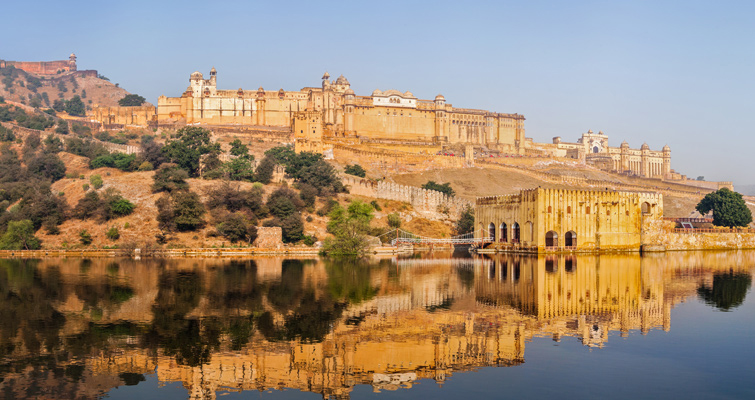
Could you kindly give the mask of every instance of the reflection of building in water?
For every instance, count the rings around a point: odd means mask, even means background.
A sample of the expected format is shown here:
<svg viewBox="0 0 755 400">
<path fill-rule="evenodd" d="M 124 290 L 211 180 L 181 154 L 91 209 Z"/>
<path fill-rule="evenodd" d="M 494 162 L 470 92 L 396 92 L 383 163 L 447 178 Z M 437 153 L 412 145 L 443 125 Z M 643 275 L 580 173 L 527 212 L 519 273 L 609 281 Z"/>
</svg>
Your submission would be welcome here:
<svg viewBox="0 0 755 400">
<path fill-rule="evenodd" d="M 497 256 L 492 263 L 482 267 L 478 273 L 488 279 L 476 281 L 475 293 L 479 302 L 497 305 L 510 305 L 518 309 L 526 316 L 532 316 L 538 321 L 549 321 L 541 325 L 539 334 L 552 334 L 555 341 L 564 335 L 580 337 L 584 344 L 601 346 L 606 339 L 609 331 L 619 331 L 625 336 L 629 330 L 639 329 L 643 334 L 654 328 L 670 329 L 670 311 L 672 303 L 665 298 L 662 272 L 661 268 L 647 268 L 642 266 L 642 259 L 639 255 L 631 256 L 577 256 L 566 255 L 542 257 Z"/>
<path fill-rule="evenodd" d="M 259 319 L 249 341 L 233 351 L 231 332 L 223 331 L 217 348 L 207 344 L 207 362 L 188 365 L 173 353 L 139 335 L 154 330 L 156 305 L 176 294 L 162 292 L 172 279 L 194 277 L 201 296 L 187 310 L 187 317 L 199 320 L 199 333 L 216 329 L 214 324 L 230 315 L 247 317 L 270 311 L 279 327 L 291 311 L 277 309 L 270 291 L 257 302 L 233 303 L 248 288 L 251 294 L 280 284 L 289 291 L 312 290 L 318 299 L 337 293 L 352 293 L 333 284 L 346 282 L 350 275 L 332 279 L 344 271 L 318 260 L 302 263 L 267 260 L 265 266 L 204 261 L 156 266 L 125 262 L 118 267 L 99 260 L 86 267 L 87 275 L 81 275 L 83 264 L 44 263 L 39 266 L 40 282 L 51 282 L 60 275 L 64 284 L 54 286 L 61 296 L 55 303 L 67 318 L 61 338 L 87 337 L 96 317 L 107 323 L 133 318 L 130 335 L 114 337 L 79 359 L 87 359 L 82 373 L 87 382 L 101 381 L 103 390 L 155 370 L 160 383 L 181 382 L 193 399 L 212 399 L 225 390 L 260 390 L 290 388 L 319 393 L 325 397 L 348 398 L 355 384 L 371 385 L 376 391 L 411 387 L 418 379 L 432 379 L 441 384 L 454 373 L 486 366 L 513 366 L 524 362 L 525 343 L 543 335 L 558 340 L 573 336 L 589 347 L 604 345 L 611 331 L 626 335 L 635 330 L 670 329 L 670 308 L 695 292 L 699 282 L 709 280 L 710 270 L 748 269 L 755 259 L 755 255 L 680 254 L 673 257 L 605 256 L 562 256 L 539 258 L 512 256 L 484 257 L 446 263 L 410 260 L 346 270 L 365 277 L 357 283 L 374 293 L 353 301 L 331 325 L 321 341 L 306 344 L 299 340 L 275 341 L 261 333 Z M 13 389 L 25 379 L 33 380 L 36 375 L 4 374 L 0 387 L 20 396 L 24 393 Z M 134 295 L 117 304 L 103 301 L 114 298 L 104 287 L 125 287 L 129 285 Z M 11 356 L 22 360 L 27 351 L 19 330 Z M 60 358 L 71 360 L 64 370 L 78 362 L 76 357 Z M 94 308 L 100 308 L 99 314 L 85 315 Z M 0 338 L 10 336 L 0 326 Z M 89 292 L 100 293 L 96 299 L 86 296 Z M 71 389 L 70 397 L 85 392 Z"/>
</svg>

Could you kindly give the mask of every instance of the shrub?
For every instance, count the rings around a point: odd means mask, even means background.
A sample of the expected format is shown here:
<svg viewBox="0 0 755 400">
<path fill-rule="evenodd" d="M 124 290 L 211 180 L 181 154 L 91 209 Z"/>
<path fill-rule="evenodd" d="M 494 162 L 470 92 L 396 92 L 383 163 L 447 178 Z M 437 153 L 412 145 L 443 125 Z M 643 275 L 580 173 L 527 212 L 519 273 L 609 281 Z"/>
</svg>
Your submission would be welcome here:
<svg viewBox="0 0 755 400">
<path fill-rule="evenodd" d="M 197 194 L 189 191 L 176 191 L 168 195 L 162 196 L 156 203 L 158 210 L 157 219 L 161 229 L 169 230 L 192 231 L 201 228 L 204 224 L 203 216 L 206 211 Z"/>
<path fill-rule="evenodd" d="M 283 219 L 295 213 L 303 208 L 304 204 L 296 193 L 296 192 L 289 188 L 284 186 L 272 193 L 268 198 L 267 203 L 267 207 L 270 213 L 279 218 Z"/>
<path fill-rule="evenodd" d="M 90 233 L 85 229 L 79 232 L 80 239 L 80 242 L 84 245 L 89 245 L 92 243 L 93 239 Z"/>
<path fill-rule="evenodd" d="M 103 185 L 103 181 L 100 175 L 95 174 L 95 175 L 90 176 L 90 182 L 92 186 L 95 190 L 100 189 Z"/>
<path fill-rule="evenodd" d="M 451 187 L 450 184 L 451 183 L 439 184 L 433 181 L 429 181 L 425 184 L 421 186 L 423 189 L 438 191 L 445 194 L 449 196 L 454 196 L 455 192 Z"/>
<path fill-rule="evenodd" d="M 161 192 L 171 192 L 186 189 L 189 187 L 186 181 L 189 177 L 188 173 L 177 165 L 172 163 L 163 163 L 158 169 L 153 176 L 154 182 L 152 186 L 152 190 L 154 193 Z"/>
<path fill-rule="evenodd" d="M 269 156 L 265 156 L 260 162 L 257 167 L 255 171 L 255 180 L 260 183 L 267 184 L 271 182 L 275 167 L 276 164 L 275 159 Z"/>
<path fill-rule="evenodd" d="M 217 225 L 217 229 L 220 234 L 228 239 L 233 243 L 240 241 L 253 242 L 257 237 L 257 230 L 255 226 L 245 219 L 244 215 L 240 213 L 230 213 Z"/>
<path fill-rule="evenodd" d="M 141 106 L 146 100 L 145 98 L 136 94 L 128 94 L 118 101 L 119 106 L 125 107 L 128 106 Z"/>
<path fill-rule="evenodd" d="M 85 191 L 88 191 L 90 187 L 90 185 L 86 183 L 82 185 L 82 189 Z"/>
<path fill-rule="evenodd" d="M 110 213 L 113 218 L 118 217 L 125 216 L 131 214 L 136 206 L 128 200 L 119 195 L 115 196 L 109 203 L 109 209 Z"/>
<path fill-rule="evenodd" d="M 112 226 L 107 230 L 106 235 L 106 237 L 111 240 L 117 240 L 120 238 L 120 234 L 118 229 L 116 226 Z"/>
<path fill-rule="evenodd" d="M 375 210 L 378 211 L 382 211 L 382 209 L 381 207 L 376 200 L 372 200 L 370 203 Z"/>
<path fill-rule="evenodd" d="M 148 161 L 145 161 L 141 163 L 138 168 L 138 171 L 151 171 L 155 168 L 154 167 L 152 163 Z"/>
<path fill-rule="evenodd" d="M 41 248 L 41 242 L 34 234 L 34 226 L 31 220 L 27 220 L 13 221 L 9 221 L 6 232 L 0 237 L 0 249 L 5 250 L 35 250 Z"/>
<path fill-rule="evenodd" d="M 308 246 L 313 246 L 317 241 L 317 237 L 313 235 L 305 235 L 303 239 L 303 243 Z"/>
<path fill-rule="evenodd" d="M 300 191 L 299 196 L 303 203 L 305 207 L 314 207 L 315 203 L 318 192 L 317 188 L 309 184 L 303 183 L 298 186 Z"/>
<path fill-rule="evenodd" d="M 353 165 L 349 165 L 345 168 L 344 173 L 364 178 L 366 176 L 366 172 L 363 167 L 362 168 L 359 164 L 355 164 Z"/>
<path fill-rule="evenodd" d="M 88 219 L 93 217 L 104 218 L 103 211 L 103 203 L 97 191 L 89 191 L 79 201 L 72 211 L 72 216 L 77 219 L 83 220 Z"/>
<path fill-rule="evenodd" d="M 387 215 L 387 219 L 388 225 L 392 228 L 400 228 L 401 224 L 401 219 L 398 213 L 392 213 Z"/>
</svg>

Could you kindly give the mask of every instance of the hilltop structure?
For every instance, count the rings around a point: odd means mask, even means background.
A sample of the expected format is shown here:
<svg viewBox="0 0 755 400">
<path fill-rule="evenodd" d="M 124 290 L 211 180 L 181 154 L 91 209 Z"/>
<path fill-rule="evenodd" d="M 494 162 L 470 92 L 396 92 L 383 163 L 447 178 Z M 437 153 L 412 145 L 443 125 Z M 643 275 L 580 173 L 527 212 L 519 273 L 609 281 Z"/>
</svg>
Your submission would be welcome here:
<svg viewBox="0 0 755 400">
<path fill-rule="evenodd" d="M 8 68 L 13 67 L 24 71 L 30 74 L 40 76 L 46 76 L 63 74 L 68 73 L 74 73 L 78 76 L 89 76 L 98 77 L 97 70 L 83 70 L 79 71 L 77 65 L 77 56 L 73 53 L 71 53 L 68 60 L 42 61 L 18 61 L 0 60 L 0 68 Z"/>
<path fill-rule="evenodd" d="M 524 149 L 524 116 L 520 114 L 507 114 L 475 109 L 455 108 L 440 94 L 433 100 L 420 100 L 410 92 L 375 90 L 370 96 L 357 96 L 343 74 L 332 82 L 327 72 L 323 75 L 321 87 L 306 87 L 298 91 L 272 90 L 217 90 L 217 71 L 213 67 L 208 80 L 199 72 L 192 73 L 189 80 L 190 85 L 180 98 L 161 96 L 158 100 L 157 122 L 181 120 L 188 124 L 232 124 L 291 127 L 298 141 L 309 149 L 316 148 L 322 137 L 353 138 L 434 144 L 441 143 L 469 143 L 512 152 Z"/>
</svg>

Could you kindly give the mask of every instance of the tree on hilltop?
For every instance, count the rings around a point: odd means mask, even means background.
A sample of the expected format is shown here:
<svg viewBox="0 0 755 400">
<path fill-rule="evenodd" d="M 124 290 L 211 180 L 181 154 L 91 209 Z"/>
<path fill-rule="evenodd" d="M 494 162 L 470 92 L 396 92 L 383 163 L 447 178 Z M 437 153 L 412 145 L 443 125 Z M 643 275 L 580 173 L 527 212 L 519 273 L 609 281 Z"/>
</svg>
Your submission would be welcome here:
<svg viewBox="0 0 755 400">
<path fill-rule="evenodd" d="M 65 110 L 69 115 L 76 116 L 85 116 L 86 112 L 86 106 L 78 95 L 76 95 L 70 100 L 65 102 Z"/>
<path fill-rule="evenodd" d="M 740 193 L 735 192 L 726 188 L 722 188 L 717 191 L 707 194 L 696 206 L 697 211 L 704 215 L 712 211 L 713 215 L 713 224 L 717 226 L 736 227 L 747 226 L 752 220 L 752 215 Z"/>
<path fill-rule="evenodd" d="M 118 101 L 119 106 L 127 107 L 128 106 L 140 106 L 145 103 L 146 99 L 140 95 L 134 94 L 128 94 Z"/>
</svg>

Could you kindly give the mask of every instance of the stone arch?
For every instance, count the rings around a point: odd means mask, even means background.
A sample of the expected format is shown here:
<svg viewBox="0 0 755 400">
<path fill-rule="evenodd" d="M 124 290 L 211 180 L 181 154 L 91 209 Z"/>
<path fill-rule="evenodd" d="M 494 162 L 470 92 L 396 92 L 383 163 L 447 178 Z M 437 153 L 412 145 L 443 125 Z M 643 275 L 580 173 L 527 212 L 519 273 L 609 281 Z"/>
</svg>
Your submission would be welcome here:
<svg viewBox="0 0 755 400">
<path fill-rule="evenodd" d="M 569 247 L 576 247 L 577 245 L 577 237 L 576 232 L 572 231 L 569 231 L 564 234 L 564 246 Z"/>
<path fill-rule="evenodd" d="M 512 226 L 512 243 L 519 243 L 520 241 L 520 227 L 518 223 L 514 222 Z"/>
<path fill-rule="evenodd" d="M 646 201 L 642 203 L 641 208 L 643 214 L 650 214 L 651 212 L 651 207 L 650 203 Z"/>
<path fill-rule="evenodd" d="M 507 224 L 503 221 L 500 225 L 499 230 L 500 231 L 499 240 L 501 242 L 507 242 L 508 240 Z"/>
<path fill-rule="evenodd" d="M 548 247 L 558 247 L 559 243 L 558 242 L 558 233 L 552 230 L 545 233 L 545 246 Z"/>
<path fill-rule="evenodd" d="M 496 240 L 496 228 L 494 223 L 492 221 L 488 226 L 488 235 L 492 240 L 494 243 Z"/>
</svg>

